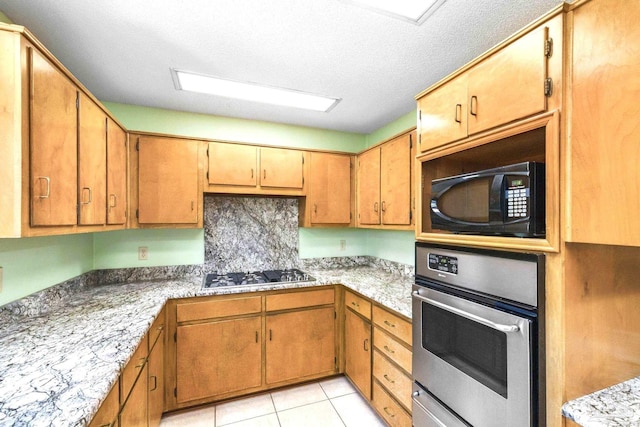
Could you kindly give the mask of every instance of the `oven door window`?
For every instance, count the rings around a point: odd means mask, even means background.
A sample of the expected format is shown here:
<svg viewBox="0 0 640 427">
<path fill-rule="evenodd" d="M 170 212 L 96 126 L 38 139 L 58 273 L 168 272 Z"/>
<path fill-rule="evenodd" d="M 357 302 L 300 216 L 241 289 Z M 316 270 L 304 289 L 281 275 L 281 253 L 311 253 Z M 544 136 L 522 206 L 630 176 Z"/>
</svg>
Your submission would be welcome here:
<svg viewBox="0 0 640 427">
<path fill-rule="evenodd" d="M 436 356 L 507 399 L 507 337 L 504 333 L 423 302 L 422 307 L 422 324 L 430 326 L 422 329 L 422 346 Z"/>
</svg>

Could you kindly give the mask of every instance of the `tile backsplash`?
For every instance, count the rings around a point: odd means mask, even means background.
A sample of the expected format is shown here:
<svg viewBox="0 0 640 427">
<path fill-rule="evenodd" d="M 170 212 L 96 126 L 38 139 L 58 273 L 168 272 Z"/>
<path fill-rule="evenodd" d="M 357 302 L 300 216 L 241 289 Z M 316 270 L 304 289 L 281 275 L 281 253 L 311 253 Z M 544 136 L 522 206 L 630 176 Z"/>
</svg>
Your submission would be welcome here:
<svg viewBox="0 0 640 427">
<path fill-rule="evenodd" d="M 298 200 L 294 198 L 271 198 L 206 195 L 204 204 L 205 252 L 204 272 L 216 272 L 220 273 L 291 268 L 299 267 L 298 236 Z"/>
</svg>

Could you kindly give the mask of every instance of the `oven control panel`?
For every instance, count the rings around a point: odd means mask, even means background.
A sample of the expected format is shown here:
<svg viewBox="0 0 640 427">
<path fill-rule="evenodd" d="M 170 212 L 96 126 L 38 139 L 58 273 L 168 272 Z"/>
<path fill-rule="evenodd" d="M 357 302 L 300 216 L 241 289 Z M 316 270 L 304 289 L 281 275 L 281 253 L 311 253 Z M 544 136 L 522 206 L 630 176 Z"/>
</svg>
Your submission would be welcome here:
<svg viewBox="0 0 640 427">
<path fill-rule="evenodd" d="M 429 269 L 448 273 L 453 274 L 458 274 L 458 258 L 450 256 L 433 253 L 428 253 L 428 265 Z"/>
</svg>

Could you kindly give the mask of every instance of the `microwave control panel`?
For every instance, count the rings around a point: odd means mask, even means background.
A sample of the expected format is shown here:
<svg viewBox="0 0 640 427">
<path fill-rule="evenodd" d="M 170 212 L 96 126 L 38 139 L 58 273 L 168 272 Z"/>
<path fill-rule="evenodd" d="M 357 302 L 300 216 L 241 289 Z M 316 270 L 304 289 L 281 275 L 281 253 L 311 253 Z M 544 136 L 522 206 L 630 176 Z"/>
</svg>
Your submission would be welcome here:
<svg viewBox="0 0 640 427">
<path fill-rule="evenodd" d="M 530 190 L 528 184 L 528 179 L 521 177 L 507 177 L 506 199 L 507 207 L 507 218 L 514 219 L 525 218 L 529 216 L 528 202 L 530 195 Z"/>
<path fill-rule="evenodd" d="M 448 273 L 453 274 L 458 274 L 458 259 L 455 257 L 437 254 L 433 253 L 428 253 L 428 265 L 429 269 Z"/>
</svg>

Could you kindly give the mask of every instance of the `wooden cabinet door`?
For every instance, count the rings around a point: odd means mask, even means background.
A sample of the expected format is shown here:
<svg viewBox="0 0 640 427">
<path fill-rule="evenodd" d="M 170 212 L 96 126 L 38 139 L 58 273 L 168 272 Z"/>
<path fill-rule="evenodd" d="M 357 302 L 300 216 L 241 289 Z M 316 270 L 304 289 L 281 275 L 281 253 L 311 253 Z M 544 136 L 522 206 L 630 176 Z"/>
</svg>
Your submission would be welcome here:
<svg viewBox="0 0 640 427">
<path fill-rule="evenodd" d="M 125 224 L 127 215 L 127 171 L 126 167 L 127 163 L 127 139 L 126 132 L 121 128 L 112 120 L 108 117 L 107 122 L 107 224 Z"/>
<path fill-rule="evenodd" d="M 148 363 L 148 412 L 149 427 L 154 427 L 159 426 L 164 406 L 164 330 L 161 330 L 154 345 L 149 354 Z"/>
<path fill-rule="evenodd" d="M 112 426 L 117 420 L 120 408 L 119 393 L 119 379 L 118 379 L 96 413 L 89 424 L 89 427 L 101 427 Z"/>
<path fill-rule="evenodd" d="M 420 143 L 420 151 L 423 152 L 446 144 L 467 137 L 467 113 L 468 109 L 467 92 L 467 74 L 462 74 L 422 97 L 418 100 Z"/>
<path fill-rule="evenodd" d="M 134 427 L 147 426 L 148 422 L 147 391 L 148 380 L 147 376 L 148 370 L 148 364 L 145 363 L 140 374 L 137 379 L 127 399 L 124 403 L 120 413 L 120 427 Z"/>
<path fill-rule="evenodd" d="M 266 357 L 266 384 L 272 384 L 288 380 L 299 379 L 310 376 L 324 373 L 329 374 L 335 372 L 335 324 L 333 307 L 326 307 L 267 316 Z"/>
<path fill-rule="evenodd" d="M 638 167 L 640 156 L 640 128 L 637 121 L 640 116 L 640 88 L 638 74 L 640 67 L 640 3 L 621 0 L 589 2 L 574 10 L 574 23 L 571 103 L 572 107 L 569 151 L 568 188 L 568 241 L 614 245 L 640 246 L 640 223 L 635 215 L 640 209 L 640 173 Z"/>
<path fill-rule="evenodd" d="M 357 203 L 358 223 L 364 225 L 376 225 L 380 224 L 380 178 L 381 174 L 380 161 L 380 146 L 359 154 L 357 159 L 358 163 L 357 176 Z"/>
<path fill-rule="evenodd" d="M 303 153 L 297 150 L 293 150 L 273 148 L 263 148 L 260 148 L 260 187 L 296 188 L 300 190 L 303 186 Z"/>
<path fill-rule="evenodd" d="M 498 51 L 470 70 L 468 76 L 468 92 L 469 100 L 468 131 L 470 135 L 508 122 L 546 110 L 546 98 L 544 88 L 546 74 L 547 58 L 544 53 L 548 30 L 546 26 L 542 25 Z"/>
<path fill-rule="evenodd" d="M 107 169 L 106 165 L 107 159 L 107 131 L 106 114 L 88 97 L 84 93 L 79 93 L 79 102 L 78 121 L 79 125 L 78 144 L 78 196 L 79 210 L 78 225 L 101 225 L 106 223 L 106 181 Z"/>
<path fill-rule="evenodd" d="M 31 226 L 75 225 L 77 221 L 77 111 L 76 107 L 77 90 L 73 83 L 33 48 L 29 48 L 31 78 L 30 109 L 30 162 Z"/>
<path fill-rule="evenodd" d="M 184 139 L 142 136 L 138 140 L 139 159 L 138 172 L 138 204 L 139 213 L 138 222 L 142 224 L 194 224 L 198 222 L 198 142 Z"/>
<path fill-rule="evenodd" d="M 311 152 L 310 159 L 309 193 L 307 197 L 307 209 L 311 209 L 311 224 L 349 224 L 351 220 L 351 159 L 349 155 Z"/>
<path fill-rule="evenodd" d="M 381 202 L 382 224 L 389 225 L 411 225 L 411 171 L 413 162 L 412 155 L 412 138 L 415 133 L 409 133 L 382 145 L 380 159 L 381 166 L 380 179 Z"/>
<path fill-rule="evenodd" d="M 349 309 L 345 309 L 345 373 L 357 387 L 365 398 L 371 400 L 372 363 L 371 346 L 371 323 L 363 319 L 354 313 Z"/>
<path fill-rule="evenodd" d="M 258 147 L 247 145 L 210 142 L 208 146 L 208 180 L 209 184 L 222 185 L 247 186 L 257 186 L 258 164 Z"/>
<path fill-rule="evenodd" d="M 260 316 L 246 318 L 181 326 L 177 328 L 176 374 L 177 380 L 177 402 L 181 403 L 261 386 L 262 376 L 262 345 L 261 340 L 262 322 Z"/>
</svg>

